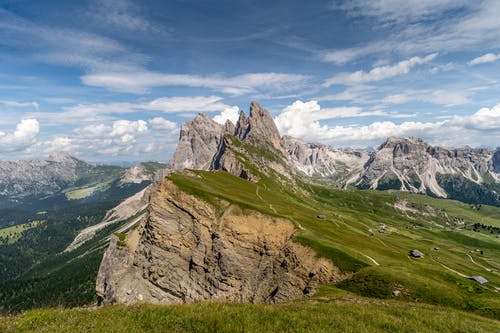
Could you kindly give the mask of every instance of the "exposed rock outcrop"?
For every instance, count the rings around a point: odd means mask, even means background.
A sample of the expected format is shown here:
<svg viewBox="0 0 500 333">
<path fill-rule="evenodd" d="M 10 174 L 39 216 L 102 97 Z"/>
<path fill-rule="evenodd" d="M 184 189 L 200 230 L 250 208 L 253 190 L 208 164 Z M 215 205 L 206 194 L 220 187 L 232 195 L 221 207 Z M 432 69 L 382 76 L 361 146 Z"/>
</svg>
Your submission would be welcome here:
<svg viewBox="0 0 500 333">
<path fill-rule="evenodd" d="M 205 114 L 198 114 L 193 121 L 186 122 L 181 127 L 179 142 L 172 158 L 168 164 L 168 168 L 174 171 L 178 171 L 186 168 L 197 169 L 208 169 L 213 158 L 221 141 L 221 137 L 225 130 L 230 129 L 230 125 L 222 126 Z"/>
<path fill-rule="evenodd" d="M 247 118 L 242 110 L 235 128 L 234 135 L 224 136 L 213 158 L 210 169 L 213 170 L 222 170 L 251 181 L 259 181 L 259 175 L 264 175 L 269 176 L 272 171 L 289 178 L 292 171 L 288 155 L 281 143 L 281 138 L 278 130 L 273 120 L 268 111 L 264 109 L 256 102 L 250 103 L 250 112 Z"/>
<path fill-rule="evenodd" d="M 128 236 L 126 245 L 114 237 L 102 261 L 97 280 L 97 291 L 102 304 L 121 303 L 130 304 L 140 301 L 169 304 L 209 300 L 219 300 L 235 302 L 272 303 L 293 299 L 312 292 L 317 285 L 334 281 L 339 275 L 337 270 L 327 259 L 317 259 L 313 251 L 292 241 L 296 227 L 288 220 L 269 217 L 256 212 L 242 214 L 241 209 L 226 202 L 219 202 L 222 215 L 218 214 L 215 207 L 180 190 L 167 178 L 152 191 L 148 213 L 138 230 Z"/>
<path fill-rule="evenodd" d="M 73 156 L 66 152 L 53 154 L 46 160 L 23 160 L 12 162 L 4 162 L 0 161 L 0 195 L 9 196 L 17 196 L 21 197 L 33 195 L 50 194 L 60 190 L 77 180 L 79 176 L 90 172 L 93 167 L 85 162 Z"/>
<path fill-rule="evenodd" d="M 369 160 L 369 153 L 361 151 L 338 149 L 317 143 L 307 143 L 299 139 L 288 136 L 283 136 L 281 142 L 290 157 L 295 169 L 299 170 L 308 176 L 321 177 L 326 177 L 341 181 L 347 181 L 361 171 L 364 165 Z"/>
<path fill-rule="evenodd" d="M 391 137 L 376 150 L 372 153 L 361 174 L 357 185 L 377 189 L 396 189 L 400 190 L 425 193 L 429 192 L 441 197 L 448 197 L 447 192 L 439 185 L 438 175 L 454 175 L 477 184 L 483 183 L 486 175 L 496 177 L 492 164 L 492 150 L 465 148 L 451 150 L 440 147 L 432 146 L 420 139 L 411 137 Z"/>
</svg>

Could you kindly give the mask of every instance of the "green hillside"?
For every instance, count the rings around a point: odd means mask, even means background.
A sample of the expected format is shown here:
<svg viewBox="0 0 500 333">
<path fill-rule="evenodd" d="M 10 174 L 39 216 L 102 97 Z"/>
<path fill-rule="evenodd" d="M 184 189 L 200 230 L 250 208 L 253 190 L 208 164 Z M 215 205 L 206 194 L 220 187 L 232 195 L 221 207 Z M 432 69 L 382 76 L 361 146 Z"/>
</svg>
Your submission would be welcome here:
<svg viewBox="0 0 500 333">
<path fill-rule="evenodd" d="M 269 178 L 262 177 L 258 183 L 252 183 L 223 172 L 191 171 L 185 174 L 173 174 L 169 178 L 183 190 L 216 205 L 220 199 L 234 203 L 245 209 L 259 211 L 266 214 L 284 217 L 294 222 L 300 230 L 295 240 L 315 249 L 319 255 L 329 258 L 345 273 L 355 273 L 340 283 L 338 287 L 364 296 L 391 299 L 394 291 L 399 291 L 398 301 L 418 302 L 448 306 L 494 318 L 500 318 L 500 300 L 498 296 L 500 263 L 500 240 L 495 234 L 472 231 L 471 226 L 478 222 L 496 227 L 500 226 L 500 208 L 483 205 L 479 208 L 459 202 L 406 193 L 351 190 L 339 190 L 302 183 L 299 190 L 275 183 Z M 479 275 L 489 280 L 487 284 L 481 285 L 465 277 Z M 416 259 L 408 256 L 411 249 L 417 249 L 425 254 L 424 258 Z"/>
</svg>

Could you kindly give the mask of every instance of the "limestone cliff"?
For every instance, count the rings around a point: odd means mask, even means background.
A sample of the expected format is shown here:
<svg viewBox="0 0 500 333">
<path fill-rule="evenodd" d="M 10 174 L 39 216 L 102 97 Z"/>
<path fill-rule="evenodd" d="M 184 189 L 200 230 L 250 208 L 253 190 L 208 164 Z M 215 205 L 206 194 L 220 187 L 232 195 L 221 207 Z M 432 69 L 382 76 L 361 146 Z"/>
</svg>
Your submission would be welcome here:
<svg viewBox="0 0 500 333">
<path fill-rule="evenodd" d="M 251 181 L 258 181 L 261 176 L 271 176 L 271 173 L 276 172 L 275 175 L 287 177 L 293 172 L 289 157 L 286 152 L 281 142 L 281 137 L 277 128 L 272 118 L 267 110 L 263 108 L 256 102 L 250 103 L 250 110 L 248 118 L 241 110 L 233 135 L 225 135 L 222 139 L 212 160 L 210 170 L 222 170 Z"/>
<path fill-rule="evenodd" d="M 152 190 L 148 212 L 138 229 L 128 235 L 125 241 L 113 238 L 100 266 L 96 288 L 102 304 L 122 303 L 129 304 L 141 301 L 165 304 L 170 304 L 208 300 L 260 303 L 273 303 L 292 299 L 311 293 L 317 285 L 335 281 L 339 275 L 337 269 L 327 259 L 318 259 L 312 250 L 292 241 L 296 229 L 292 222 L 284 219 L 266 216 L 256 212 L 242 212 L 239 207 L 223 201 L 218 202 L 216 207 L 182 191 L 166 178 Z"/>
<path fill-rule="evenodd" d="M 168 166 L 169 170 L 178 171 L 186 168 L 197 169 L 208 169 L 211 161 L 218 148 L 222 136 L 227 128 L 231 129 L 230 123 L 223 126 L 217 123 L 207 115 L 203 114 L 198 114 L 193 121 L 186 122 L 181 127 L 178 145 L 171 160 L 169 161 Z"/>
</svg>

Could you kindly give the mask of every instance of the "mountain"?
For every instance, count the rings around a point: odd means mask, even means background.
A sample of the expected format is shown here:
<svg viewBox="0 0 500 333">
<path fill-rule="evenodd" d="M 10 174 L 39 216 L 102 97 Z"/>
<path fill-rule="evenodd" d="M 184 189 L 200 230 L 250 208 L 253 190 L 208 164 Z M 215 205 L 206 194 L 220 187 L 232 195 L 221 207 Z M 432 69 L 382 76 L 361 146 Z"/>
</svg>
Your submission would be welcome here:
<svg viewBox="0 0 500 333">
<path fill-rule="evenodd" d="M 185 168 L 198 169 L 208 169 L 212 158 L 216 152 L 222 137 L 225 131 L 225 127 L 217 123 L 208 116 L 204 114 L 198 114 L 193 121 L 186 122 L 181 127 L 180 136 L 176 150 L 168 164 L 168 168 L 174 171 L 181 170 Z"/>
<path fill-rule="evenodd" d="M 474 149 L 470 148 L 450 149 L 432 146 L 420 139 L 409 137 L 405 138 L 391 137 L 386 140 L 370 157 L 359 176 L 359 180 L 353 182 L 357 187 L 376 189 L 391 189 L 421 193 L 425 193 L 445 198 L 447 197 L 471 203 L 482 203 L 500 205 L 500 176 L 497 172 L 498 161 L 494 156 L 499 153 L 486 149 Z"/>
<path fill-rule="evenodd" d="M 273 303 L 309 297 L 328 285 L 367 297 L 398 298 L 402 301 L 424 302 L 465 309 L 464 298 L 478 303 L 474 311 L 494 317 L 500 316 L 496 309 L 497 267 L 490 265 L 499 255 L 494 229 L 499 227 L 500 208 L 470 205 L 408 193 L 341 189 L 323 185 L 338 182 L 343 185 L 360 182 L 379 165 L 399 170 L 403 166 L 425 165 L 434 159 L 460 168 L 468 160 L 476 169 L 489 173 L 493 152 L 486 150 L 446 150 L 430 146 L 420 140 L 391 138 L 374 153 L 337 149 L 288 137 L 281 138 L 268 112 L 256 103 L 251 103 L 249 117 L 242 112 L 235 126 L 215 127 L 220 137 L 208 170 L 203 162 L 203 170 L 189 169 L 170 173 L 152 188 L 145 214 L 137 228 L 111 236 L 110 244 L 103 257 L 97 277 L 96 290 L 101 304 L 148 302 L 170 304 L 210 300 L 251 303 Z M 488 286 L 480 287 L 463 277 L 483 275 L 490 281 Z M 425 259 L 409 259 L 408 254 L 413 248 L 425 252 Z M 186 158 L 201 161 L 197 156 L 186 154 Z M 478 227 L 478 220 L 485 224 L 485 228 Z M 472 261 L 462 253 L 471 253 Z M 389 148 L 398 153 L 387 154 Z M 475 265 L 480 259 L 485 265 Z"/>
<path fill-rule="evenodd" d="M 0 161 L 0 195 L 7 197 L 23 197 L 32 195 L 49 194 L 59 190 L 76 181 L 79 175 L 88 173 L 92 168 L 92 166 L 66 152 L 62 152 L 51 155 L 47 160 L 24 160 L 13 162 L 4 162 Z"/>
<path fill-rule="evenodd" d="M 281 142 L 290 157 L 293 164 L 293 168 L 306 175 L 318 179 L 330 179 L 335 181 L 348 183 L 352 177 L 356 178 L 369 158 L 368 152 L 345 149 L 338 149 L 317 143 L 307 143 L 299 139 L 288 136 L 283 136 Z"/>
<path fill-rule="evenodd" d="M 33 209 L 21 237 L 10 238 L 0 246 L 0 303 L 5 311 L 52 305 L 78 306 L 96 301 L 94 290 L 96 286 L 102 304 L 139 302 L 180 303 L 208 299 L 236 302 L 273 303 L 287 300 L 336 299 L 339 292 L 351 299 L 365 298 L 359 302 L 372 302 L 374 298 L 394 298 L 395 303 L 416 302 L 439 304 L 498 318 L 495 288 L 500 287 L 497 276 L 498 246 L 496 236 L 500 227 L 500 208 L 483 205 L 465 205 L 458 202 L 412 194 L 408 191 L 361 191 L 354 186 L 364 187 L 365 172 L 375 165 L 371 160 L 382 159 L 388 148 L 383 145 L 373 153 L 331 147 L 280 136 L 269 113 L 256 103 L 252 103 L 248 117 L 242 111 L 237 124 L 227 122 L 222 126 L 202 115 L 184 125 L 179 139 L 181 143 L 168 166 L 144 164 L 120 171 L 111 183 L 91 181 L 92 176 L 80 177 L 48 196 L 26 197 L 24 203 L 52 201 L 47 212 Z M 453 166 L 469 159 L 478 171 L 485 160 L 488 170 L 481 183 L 476 185 L 483 189 L 495 186 L 498 152 L 472 150 L 449 159 Z M 403 160 L 412 165 L 422 165 L 427 157 L 417 146 L 426 144 L 415 139 L 403 151 L 412 151 Z M 463 277 L 481 275 L 490 282 L 482 286 Z M 410 249 L 418 249 L 426 255 L 421 259 L 407 259 Z M 453 177 L 450 185 L 440 185 L 449 194 L 458 183 Z M 445 160 L 440 149 L 433 157 L 441 163 Z M 156 180 L 150 185 L 148 175 L 153 168 Z M 441 174 L 437 172 L 436 179 L 439 185 Z M 394 157 L 390 164 L 399 166 Z"/>
</svg>

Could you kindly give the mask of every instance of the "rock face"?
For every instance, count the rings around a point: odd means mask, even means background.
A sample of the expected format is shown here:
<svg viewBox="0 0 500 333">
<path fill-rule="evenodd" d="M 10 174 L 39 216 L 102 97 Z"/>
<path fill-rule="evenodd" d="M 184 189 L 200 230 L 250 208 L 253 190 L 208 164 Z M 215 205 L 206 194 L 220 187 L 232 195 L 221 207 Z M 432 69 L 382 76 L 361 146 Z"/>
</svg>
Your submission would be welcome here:
<svg viewBox="0 0 500 333">
<path fill-rule="evenodd" d="M 225 130 L 232 130 L 231 126 L 227 123 L 224 127 L 217 123 L 208 116 L 204 114 L 198 114 L 193 121 L 187 122 L 182 125 L 178 144 L 175 152 L 168 164 L 169 170 L 178 171 L 186 168 L 197 169 L 208 169 L 213 158 L 221 141 L 221 137 Z"/>
<path fill-rule="evenodd" d="M 497 149 L 492 158 L 492 163 L 493 169 L 495 173 L 500 174 L 500 148 L 497 148 Z"/>
<path fill-rule="evenodd" d="M 350 150 L 342 150 L 316 143 L 306 143 L 299 139 L 288 136 L 284 136 L 280 141 L 290 157 L 295 169 L 300 171 L 309 176 L 318 177 L 325 177 L 332 178 L 336 180 L 343 180 L 347 182 L 350 178 L 362 171 L 364 164 L 369 160 L 369 155 L 367 152 Z"/>
<path fill-rule="evenodd" d="M 62 189 L 67 185 L 75 181 L 81 174 L 89 172 L 92 168 L 92 166 L 81 160 L 65 152 L 61 152 L 50 156 L 47 160 L 23 160 L 12 162 L 0 162 L 0 195 L 7 196 L 17 196 L 22 197 L 41 194 L 49 194 Z"/>
<path fill-rule="evenodd" d="M 99 270 L 96 289 L 102 304 L 121 303 L 130 304 L 140 301 L 169 304 L 209 300 L 258 303 L 272 303 L 296 298 L 312 292 L 317 285 L 334 281 L 339 275 L 337 270 L 328 260 L 316 258 L 313 251 L 291 241 L 296 229 L 290 221 L 262 215 L 256 212 L 243 217 L 239 208 L 226 202 L 221 202 L 223 209 L 222 215 L 216 213 L 216 208 L 180 190 L 167 178 L 152 191 L 148 213 L 135 233 L 128 235 L 126 245 L 114 238 L 105 254 Z"/>
<path fill-rule="evenodd" d="M 256 102 L 250 103 L 250 112 L 247 118 L 242 110 L 232 135 L 223 137 L 212 160 L 210 170 L 222 170 L 251 181 L 257 181 L 261 175 L 269 176 L 272 171 L 289 178 L 291 170 L 291 164 L 289 158 L 281 142 L 281 138 L 278 130 L 273 120 L 268 111 L 264 109 Z"/>
<path fill-rule="evenodd" d="M 408 137 L 404 138 L 391 137 L 374 152 L 373 152 L 360 175 L 356 185 L 376 189 L 395 189 L 407 191 L 426 193 L 430 192 L 437 196 L 444 197 L 448 196 L 447 192 L 440 186 L 439 175 L 453 175 L 477 184 L 485 183 L 485 177 L 489 176 L 498 179 L 494 167 L 494 157 L 492 151 L 485 149 L 478 149 L 466 148 L 449 150 L 444 148 L 432 146 L 420 139 Z"/>
</svg>

